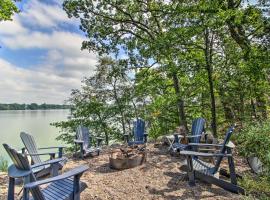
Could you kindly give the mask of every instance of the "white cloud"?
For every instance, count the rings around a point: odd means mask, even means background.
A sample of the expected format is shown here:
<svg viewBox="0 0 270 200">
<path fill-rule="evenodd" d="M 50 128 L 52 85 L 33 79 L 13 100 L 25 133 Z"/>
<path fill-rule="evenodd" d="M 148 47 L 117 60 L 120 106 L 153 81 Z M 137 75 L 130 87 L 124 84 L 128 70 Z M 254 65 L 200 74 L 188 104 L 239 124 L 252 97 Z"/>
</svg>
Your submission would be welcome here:
<svg viewBox="0 0 270 200">
<path fill-rule="evenodd" d="M 45 102 L 50 103 L 63 103 L 63 101 L 69 97 L 71 87 L 72 88 L 77 88 L 81 85 L 80 79 L 74 78 L 70 78 L 62 77 L 56 74 L 52 71 L 48 71 L 32 70 L 27 69 L 19 68 L 0 58 L 0 81 L 0 89 L 1 93 L 0 98 L 0 102 L 10 102 L 29 103 L 34 102 L 41 103 Z"/>
<path fill-rule="evenodd" d="M 24 27 L 22 26 L 18 18 L 18 16 L 15 16 L 13 19 L 13 21 L 2 21 L 0 24 L 0 34 L 3 35 L 12 35 L 25 34 L 29 31 Z"/>
<path fill-rule="evenodd" d="M 65 12 L 62 8 L 60 3 L 63 1 L 55 1 L 55 4 L 47 4 L 43 1 L 44 2 L 37 0 L 31 0 L 24 4 L 23 9 L 23 13 L 22 11 L 21 17 L 24 23 L 27 23 L 31 25 L 36 26 L 47 28 L 55 28 L 60 23 L 65 23 L 72 24 L 76 22 L 74 19 L 72 20 L 68 18 L 66 13 Z"/>
<path fill-rule="evenodd" d="M 81 45 L 84 38 L 81 34 L 71 32 L 67 29 L 60 25 L 64 23 L 71 25 L 78 24 L 72 20 L 68 19 L 65 12 L 62 9 L 58 0 L 54 0 L 56 4 L 52 5 L 47 4 L 43 1 L 33 0 L 29 0 L 23 7 L 23 11 L 14 17 L 14 21 L 0 22 L 0 45 L 6 47 L 1 50 L 3 51 L 7 48 L 12 51 L 25 49 L 30 50 L 41 49 L 45 52 L 43 56 L 34 58 L 36 61 L 29 61 L 30 65 L 26 68 L 22 68 L 15 65 L 0 57 L 0 102 L 9 102 L 28 103 L 32 102 L 43 103 L 63 103 L 69 96 L 71 89 L 80 87 L 82 78 L 92 74 L 96 65 L 97 57 L 94 53 L 90 53 L 86 51 L 81 51 Z M 31 63 L 40 63 L 34 66 Z"/>
</svg>

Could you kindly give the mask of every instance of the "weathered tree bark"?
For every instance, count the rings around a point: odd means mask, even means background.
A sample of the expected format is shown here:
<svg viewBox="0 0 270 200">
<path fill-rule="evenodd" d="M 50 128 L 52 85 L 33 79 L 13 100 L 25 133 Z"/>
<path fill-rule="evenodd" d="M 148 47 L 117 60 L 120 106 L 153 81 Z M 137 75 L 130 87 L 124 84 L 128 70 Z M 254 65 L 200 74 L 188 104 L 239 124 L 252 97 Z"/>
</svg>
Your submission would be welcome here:
<svg viewBox="0 0 270 200">
<path fill-rule="evenodd" d="M 179 116 L 178 114 L 179 120 L 179 124 L 180 126 L 184 126 L 188 132 L 188 130 L 186 118 L 184 107 L 184 102 L 182 98 L 181 97 L 181 93 L 179 84 L 179 80 L 177 76 L 177 73 L 175 72 L 173 72 L 172 75 L 174 86 L 175 92 L 177 96 L 177 104 L 178 110 Z"/>
<path fill-rule="evenodd" d="M 207 29 L 206 28 L 204 36 L 205 46 L 204 53 L 205 57 L 206 67 L 208 78 L 209 86 L 211 101 L 211 110 L 212 120 L 211 125 L 213 133 L 214 136 L 217 137 L 217 128 L 216 111 L 216 107 L 214 91 L 214 87 L 212 73 L 213 73 L 212 60 L 213 41 L 213 34 L 210 40 L 209 37 L 209 30 Z"/>
</svg>

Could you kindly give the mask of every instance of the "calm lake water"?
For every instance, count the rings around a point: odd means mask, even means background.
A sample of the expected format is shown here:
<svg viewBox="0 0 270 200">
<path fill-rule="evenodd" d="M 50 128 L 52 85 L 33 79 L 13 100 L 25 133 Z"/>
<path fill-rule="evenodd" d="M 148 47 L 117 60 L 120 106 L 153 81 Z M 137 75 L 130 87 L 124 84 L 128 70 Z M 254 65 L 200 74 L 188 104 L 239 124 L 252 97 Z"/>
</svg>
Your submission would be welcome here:
<svg viewBox="0 0 270 200">
<path fill-rule="evenodd" d="M 21 111 L 0 111 L 0 156 L 1 156 L 10 161 L 8 156 L 5 150 L 2 145 L 2 143 L 7 143 L 12 147 L 18 150 L 22 148 L 23 144 L 20 138 L 20 132 L 24 131 L 34 136 L 39 147 L 53 146 L 62 143 L 54 139 L 59 135 L 59 129 L 54 127 L 50 125 L 50 123 L 60 121 L 66 120 L 70 112 L 69 110 L 33 110 L 35 111 L 27 110 L 23 110 Z"/>
</svg>

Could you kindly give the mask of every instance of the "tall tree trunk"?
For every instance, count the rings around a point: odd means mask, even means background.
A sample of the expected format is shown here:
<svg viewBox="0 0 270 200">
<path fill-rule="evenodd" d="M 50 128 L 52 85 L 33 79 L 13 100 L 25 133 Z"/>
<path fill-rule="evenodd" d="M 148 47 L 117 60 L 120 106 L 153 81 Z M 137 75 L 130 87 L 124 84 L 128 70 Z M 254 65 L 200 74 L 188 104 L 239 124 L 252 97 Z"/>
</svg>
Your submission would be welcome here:
<svg viewBox="0 0 270 200">
<path fill-rule="evenodd" d="M 240 93 L 239 97 L 240 101 L 239 109 L 240 111 L 239 115 L 239 119 L 241 126 L 242 127 L 243 127 L 243 123 L 245 115 L 245 111 L 244 106 L 245 108 L 244 99 L 244 93 Z"/>
<path fill-rule="evenodd" d="M 121 116 L 121 121 L 123 133 L 123 135 L 126 135 L 125 122 L 125 118 L 123 110 L 117 94 L 116 84 L 116 80 L 115 79 L 113 86 L 114 98 L 119 109 Z"/>
<path fill-rule="evenodd" d="M 212 75 L 213 71 L 212 64 L 212 59 L 213 41 L 214 39 L 212 34 L 212 36 L 210 40 L 209 37 L 209 31 L 207 28 L 205 31 L 204 37 L 205 35 L 205 47 L 204 51 L 205 57 L 206 67 L 208 78 L 209 86 L 211 101 L 211 111 L 212 119 L 211 125 L 213 132 L 213 134 L 216 138 L 217 136 L 217 132 L 216 107 L 214 91 L 213 79 Z"/>
<path fill-rule="evenodd" d="M 228 101 L 226 101 L 225 92 L 223 87 L 221 85 L 219 88 L 219 94 L 221 102 L 223 108 L 226 121 L 232 123 L 234 121 L 235 117 L 233 112 L 230 106 Z"/>
<path fill-rule="evenodd" d="M 174 86 L 175 92 L 177 96 L 177 104 L 178 110 L 179 116 L 178 114 L 179 120 L 179 124 L 180 126 L 184 126 L 186 129 L 187 130 L 188 130 L 186 118 L 184 107 L 184 102 L 182 98 L 181 97 L 180 87 L 179 84 L 179 80 L 177 76 L 177 73 L 175 72 L 173 72 L 172 75 Z"/>
</svg>

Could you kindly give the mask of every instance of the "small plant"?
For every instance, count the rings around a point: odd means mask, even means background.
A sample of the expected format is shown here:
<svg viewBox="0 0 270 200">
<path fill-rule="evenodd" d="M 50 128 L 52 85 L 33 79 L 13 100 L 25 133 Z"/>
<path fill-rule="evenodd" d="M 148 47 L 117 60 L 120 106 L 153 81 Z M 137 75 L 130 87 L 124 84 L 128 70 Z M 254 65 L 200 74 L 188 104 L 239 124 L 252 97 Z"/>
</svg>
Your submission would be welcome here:
<svg viewBox="0 0 270 200">
<path fill-rule="evenodd" d="M 268 121 L 265 122 L 261 124 L 250 125 L 245 128 L 245 129 L 241 131 L 237 138 L 238 146 L 239 154 L 245 157 L 254 156 L 258 157 L 263 164 L 264 169 L 264 173 L 268 178 L 270 174 L 270 122 Z M 270 182 L 270 177 L 269 180 Z"/>
<path fill-rule="evenodd" d="M 0 171 L 6 172 L 8 168 L 8 161 L 6 160 L 1 156 L 0 157 Z"/>
<path fill-rule="evenodd" d="M 240 185 L 245 189 L 250 198 L 246 198 L 249 199 L 253 199 L 268 200 L 270 195 L 270 183 L 267 177 L 263 176 L 255 177 L 249 174 L 246 174 L 247 175 L 243 176 L 243 179 L 238 180 L 240 181 Z"/>
</svg>

